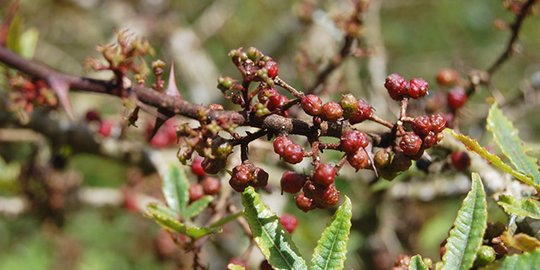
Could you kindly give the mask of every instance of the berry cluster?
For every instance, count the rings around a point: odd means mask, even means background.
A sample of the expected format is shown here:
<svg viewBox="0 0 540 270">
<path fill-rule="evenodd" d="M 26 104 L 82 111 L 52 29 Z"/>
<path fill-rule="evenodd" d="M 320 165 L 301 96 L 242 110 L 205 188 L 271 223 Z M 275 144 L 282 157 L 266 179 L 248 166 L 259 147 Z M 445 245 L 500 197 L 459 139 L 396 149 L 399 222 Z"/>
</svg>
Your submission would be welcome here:
<svg viewBox="0 0 540 270">
<path fill-rule="evenodd" d="M 243 192 L 247 186 L 260 187 L 264 187 L 267 185 L 269 176 L 267 172 L 260 168 L 255 166 L 251 161 L 247 160 L 233 168 L 231 179 L 230 178 L 229 183 L 234 190 L 238 192 Z"/>
<path fill-rule="evenodd" d="M 422 97 L 428 94 L 428 84 L 425 80 L 418 78 L 414 78 L 407 82 L 400 74 L 394 73 L 388 76 L 385 81 L 384 85 L 388 92 L 391 98 L 398 101 L 408 97 L 415 99 Z"/>
<path fill-rule="evenodd" d="M 350 124 L 357 124 L 373 116 L 373 108 L 368 103 L 361 99 L 358 99 L 351 94 L 343 95 L 339 103 L 331 101 L 323 104 L 322 100 L 318 96 L 310 94 L 301 98 L 301 105 L 303 110 L 309 115 L 322 118 L 321 120 L 334 122 L 342 118 L 349 121 Z"/>
<path fill-rule="evenodd" d="M 191 167 L 191 172 L 196 175 L 198 180 L 197 183 L 191 184 L 189 188 L 189 199 L 191 203 L 199 199 L 205 195 L 209 195 L 211 196 L 219 194 L 221 187 L 221 182 L 217 179 L 206 174 L 202 166 L 203 158 L 197 156 L 193 161 Z"/>
<path fill-rule="evenodd" d="M 13 112 L 29 114 L 33 111 L 34 106 L 49 106 L 53 107 L 57 105 L 58 101 L 54 93 L 43 80 L 33 81 L 20 76 L 15 76 L 9 79 L 10 86 L 16 91 L 10 92 L 9 99 L 7 105 L 8 110 Z"/>
</svg>

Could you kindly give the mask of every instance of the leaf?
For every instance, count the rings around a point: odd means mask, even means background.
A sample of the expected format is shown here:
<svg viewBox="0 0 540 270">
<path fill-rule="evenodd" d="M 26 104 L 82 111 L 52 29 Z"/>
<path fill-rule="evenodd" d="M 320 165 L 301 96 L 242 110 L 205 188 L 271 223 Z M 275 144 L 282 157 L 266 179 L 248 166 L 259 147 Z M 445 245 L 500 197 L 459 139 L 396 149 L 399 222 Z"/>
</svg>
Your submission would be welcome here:
<svg viewBox="0 0 540 270">
<path fill-rule="evenodd" d="M 244 266 L 230 263 L 230 264 L 227 265 L 227 269 L 230 270 L 245 270 L 245 267 Z"/>
<path fill-rule="evenodd" d="M 305 261 L 299 253 L 297 248 L 292 241 L 289 235 L 280 223 L 278 218 L 261 200 L 259 195 L 252 187 L 248 187 L 242 194 L 242 203 L 244 207 L 244 214 L 247 220 L 255 241 L 262 253 L 274 269 L 308 269 Z"/>
<path fill-rule="evenodd" d="M 481 179 L 477 173 L 472 173 L 472 179 L 471 190 L 464 200 L 455 220 L 453 229 L 450 232 L 448 240 L 445 246 L 446 250 L 443 260 L 443 265 L 442 269 L 471 269 L 478 250 L 482 244 L 483 235 L 486 228 L 487 216 L 487 207 L 486 196 Z"/>
<path fill-rule="evenodd" d="M 210 203 L 214 200 L 212 196 L 203 196 L 203 197 L 195 201 L 188 206 L 183 216 L 186 219 L 190 219 L 200 214 L 208 205 Z"/>
<path fill-rule="evenodd" d="M 187 178 L 183 169 L 176 166 L 171 165 L 165 175 L 162 176 L 163 180 L 162 191 L 165 197 L 167 204 L 177 215 L 181 214 L 183 215 L 186 211 L 187 204 L 189 200 L 189 184 Z"/>
<path fill-rule="evenodd" d="M 534 199 L 530 198 L 520 199 L 516 199 L 515 197 L 507 195 L 500 195 L 497 203 L 509 214 L 513 214 L 522 217 L 529 217 L 535 219 L 540 219 L 540 202 Z"/>
<path fill-rule="evenodd" d="M 514 235 L 510 235 L 508 231 L 505 231 L 501 236 L 501 238 L 506 246 L 509 247 L 526 252 L 529 252 L 534 250 L 540 248 L 540 241 L 534 237 L 528 235 L 523 233 L 519 233 Z"/>
<path fill-rule="evenodd" d="M 212 227 L 210 228 L 203 228 L 195 226 L 189 226 L 179 222 L 174 213 L 170 209 L 163 205 L 153 203 L 148 205 L 146 210 L 145 215 L 152 218 L 160 225 L 166 229 L 186 235 L 194 239 L 198 239 L 206 235 L 218 232 L 219 228 Z"/>
<path fill-rule="evenodd" d="M 516 169 L 531 177 L 532 177 L 533 184 L 536 188 L 540 188 L 540 172 L 536 163 L 536 159 L 531 157 L 526 154 L 526 150 L 524 146 L 524 142 L 519 138 L 517 129 L 513 125 L 509 119 L 505 117 L 502 111 L 498 107 L 496 103 L 494 103 L 489 110 L 487 121 L 487 129 L 491 131 L 495 141 L 505 156 L 509 159 Z"/>
<path fill-rule="evenodd" d="M 465 135 L 456 133 L 452 129 L 451 131 L 452 135 L 466 146 L 468 150 L 472 151 L 476 153 L 496 167 L 510 174 L 521 181 L 525 183 L 530 185 L 534 185 L 534 184 L 531 178 L 515 170 L 511 167 L 505 163 L 496 155 L 491 153 L 486 149 L 479 145 L 477 141 Z"/>
<path fill-rule="evenodd" d="M 37 45 L 39 34 L 38 30 L 35 28 L 30 28 L 22 33 L 19 38 L 19 51 L 18 53 L 23 57 L 27 59 L 32 59 L 35 53 L 35 52 Z"/>
<path fill-rule="evenodd" d="M 347 247 L 351 225 L 352 209 L 350 198 L 346 197 L 345 202 L 338 208 L 330 224 L 327 226 L 319 240 L 314 252 L 311 263 L 311 269 L 343 269 L 347 251 Z"/>
<path fill-rule="evenodd" d="M 409 264 L 409 270 L 427 270 L 429 269 L 424 263 L 420 255 L 416 255 L 412 257 Z"/>
<path fill-rule="evenodd" d="M 531 270 L 538 269 L 538 265 L 540 265 L 540 250 L 536 250 L 529 253 L 524 253 L 517 255 L 507 256 L 500 262 L 488 265 L 488 267 L 482 269 L 487 269 L 510 270 L 520 270 L 529 269 Z"/>
</svg>

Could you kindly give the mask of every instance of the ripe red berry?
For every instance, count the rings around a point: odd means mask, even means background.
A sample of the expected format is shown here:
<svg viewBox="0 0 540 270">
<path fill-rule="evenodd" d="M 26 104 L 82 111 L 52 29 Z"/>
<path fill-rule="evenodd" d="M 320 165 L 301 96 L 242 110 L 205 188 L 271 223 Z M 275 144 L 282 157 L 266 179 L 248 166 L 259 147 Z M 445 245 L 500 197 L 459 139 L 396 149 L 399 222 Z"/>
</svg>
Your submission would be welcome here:
<svg viewBox="0 0 540 270">
<path fill-rule="evenodd" d="M 373 114 L 373 108 L 365 101 L 361 99 L 358 99 L 357 106 L 357 110 L 353 113 L 351 115 L 348 120 L 350 124 L 354 124 L 362 122 L 365 120 L 370 118 Z"/>
<path fill-rule="evenodd" d="M 360 147 L 365 148 L 369 143 L 368 139 L 366 134 L 362 132 L 354 130 L 346 130 L 342 135 L 340 139 L 340 148 L 346 153 L 355 153 Z"/>
<path fill-rule="evenodd" d="M 291 171 L 288 171 L 284 172 L 281 178 L 280 185 L 281 183 L 281 190 L 288 193 L 296 193 L 300 191 L 304 185 L 307 179 L 306 175 L 305 175 Z"/>
<path fill-rule="evenodd" d="M 267 107 L 270 111 L 274 111 L 281 108 L 282 106 L 286 104 L 289 100 L 287 97 L 280 94 L 276 94 L 278 95 L 273 95 L 269 96 L 268 101 Z"/>
<path fill-rule="evenodd" d="M 168 137 L 165 133 L 161 132 L 158 131 L 152 138 L 150 142 L 151 145 L 155 148 L 164 148 L 168 146 L 169 145 L 169 141 Z"/>
<path fill-rule="evenodd" d="M 385 81 L 384 85 L 392 99 L 396 100 L 400 100 L 407 94 L 409 86 L 409 83 L 400 75 L 396 73 L 393 73 L 388 76 Z"/>
<path fill-rule="evenodd" d="M 423 115 L 425 116 L 419 116 L 414 119 L 412 123 L 412 128 L 415 133 L 420 136 L 425 136 L 431 131 L 432 127 L 432 122 L 430 121 L 430 117 Z"/>
<path fill-rule="evenodd" d="M 293 143 L 292 142 L 288 137 L 284 135 L 281 135 L 276 137 L 273 143 L 274 152 L 281 156 L 283 156 L 285 152 L 285 148 L 289 145 Z"/>
<path fill-rule="evenodd" d="M 459 87 L 456 87 L 449 91 L 447 95 L 447 103 L 450 109 L 455 110 L 456 110 L 464 106 L 468 98 L 463 88 Z"/>
<path fill-rule="evenodd" d="M 260 103 L 265 103 L 267 100 L 268 102 L 269 97 L 276 95 L 280 95 L 278 91 L 276 89 L 272 88 L 264 88 L 258 92 L 258 99 Z"/>
<path fill-rule="evenodd" d="M 285 161 L 289 163 L 294 164 L 301 162 L 303 159 L 303 154 L 302 147 L 299 145 L 292 143 L 285 147 L 284 153 L 283 153 L 282 157 Z"/>
<path fill-rule="evenodd" d="M 316 189 L 314 195 L 314 200 L 316 204 L 317 207 L 324 208 L 334 206 L 338 203 L 339 199 L 340 193 L 333 184 L 326 187 L 321 187 Z"/>
<path fill-rule="evenodd" d="M 105 120 L 100 123 L 100 124 L 98 132 L 101 136 L 105 137 L 109 137 L 111 135 L 112 131 L 112 127 L 113 127 L 111 122 Z"/>
<path fill-rule="evenodd" d="M 233 189 L 234 190 L 238 192 L 243 192 L 245 189 L 249 184 L 247 183 L 241 183 L 236 181 L 232 178 L 229 180 L 229 184 Z"/>
<path fill-rule="evenodd" d="M 443 131 L 445 129 L 446 125 L 446 120 L 442 114 L 436 114 L 430 116 L 431 128 L 435 133 L 439 133 Z"/>
<path fill-rule="evenodd" d="M 257 167 L 255 167 L 253 171 L 253 177 L 251 185 L 255 187 L 264 187 L 267 185 L 269 176 L 268 173 L 261 168 Z"/>
<path fill-rule="evenodd" d="M 456 71 L 452 69 L 445 68 L 440 70 L 437 74 L 436 79 L 438 84 L 442 86 L 447 86 L 454 85 L 457 81 L 459 79 L 459 75 Z"/>
<path fill-rule="evenodd" d="M 436 144 L 437 142 L 437 134 L 435 133 L 436 132 L 430 131 L 427 136 L 424 137 L 422 146 L 425 148 L 430 148 Z"/>
<path fill-rule="evenodd" d="M 221 184 L 219 180 L 215 178 L 207 176 L 201 182 L 201 184 L 203 188 L 204 193 L 207 195 L 215 195 L 219 193 L 220 192 Z"/>
<path fill-rule="evenodd" d="M 321 116 L 324 120 L 329 121 L 336 121 L 342 117 L 343 115 L 343 110 L 339 104 L 335 102 L 329 102 L 325 104 L 324 103 L 322 110 Z"/>
<path fill-rule="evenodd" d="M 408 94 L 411 98 L 416 99 L 424 96 L 427 95 L 428 91 L 428 83 L 424 80 L 420 78 L 414 78 L 409 81 L 409 85 Z"/>
<path fill-rule="evenodd" d="M 247 184 L 252 181 L 254 177 L 253 173 L 254 169 L 254 167 L 252 163 L 243 163 L 243 164 L 235 166 L 233 169 L 232 173 L 231 178 L 235 182 L 243 184 Z"/>
<path fill-rule="evenodd" d="M 466 171 L 469 167 L 471 163 L 471 159 L 467 153 L 463 151 L 458 151 L 460 152 L 453 152 L 451 155 L 451 160 L 452 164 L 457 170 L 462 171 Z"/>
<path fill-rule="evenodd" d="M 295 216 L 288 214 L 283 214 L 280 218 L 280 222 L 283 226 L 289 233 L 293 233 L 296 228 L 298 225 L 298 221 Z"/>
<path fill-rule="evenodd" d="M 273 79 L 278 76 L 278 66 L 276 62 L 272 60 L 270 60 L 266 62 L 265 68 L 267 69 L 267 73 L 269 77 Z"/>
<path fill-rule="evenodd" d="M 323 106 L 322 101 L 318 96 L 310 94 L 305 96 L 301 99 L 301 105 L 304 111 L 309 115 L 315 116 L 320 114 L 322 112 L 322 108 Z"/>
<path fill-rule="evenodd" d="M 193 202 L 200 199 L 204 194 L 203 187 L 199 184 L 191 184 L 189 188 L 189 201 L 192 202 Z"/>
<path fill-rule="evenodd" d="M 348 154 L 347 156 L 347 160 L 352 167 L 356 169 L 356 171 L 366 168 L 369 166 L 369 158 L 367 153 L 365 149 L 364 148 L 360 148 L 354 153 Z"/>
<path fill-rule="evenodd" d="M 407 133 L 402 137 L 400 142 L 399 145 L 404 154 L 408 156 L 412 156 L 416 155 L 419 151 L 422 145 L 422 141 L 420 137 L 417 135 L 413 133 Z"/>
<path fill-rule="evenodd" d="M 320 184 L 326 186 L 333 184 L 336 173 L 336 168 L 332 165 L 328 163 L 322 163 L 317 166 L 313 175 L 313 181 L 318 184 Z"/>
<path fill-rule="evenodd" d="M 315 206 L 313 200 L 313 199 L 307 197 L 302 193 L 295 197 L 295 202 L 298 208 L 303 211 L 306 212 L 307 212 L 315 208 Z"/>
<path fill-rule="evenodd" d="M 206 175 L 202 165 L 203 159 L 202 157 L 198 156 L 193 160 L 191 167 L 191 169 L 192 173 L 200 177 L 202 177 Z"/>
</svg>

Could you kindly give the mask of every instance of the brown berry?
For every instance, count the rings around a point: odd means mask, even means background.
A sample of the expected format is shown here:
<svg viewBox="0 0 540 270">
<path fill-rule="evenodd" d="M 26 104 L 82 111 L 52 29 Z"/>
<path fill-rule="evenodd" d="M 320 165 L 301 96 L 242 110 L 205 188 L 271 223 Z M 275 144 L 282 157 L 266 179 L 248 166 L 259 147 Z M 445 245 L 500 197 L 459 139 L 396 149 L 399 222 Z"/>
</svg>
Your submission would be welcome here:
<svg viewBox="0 0 540 270">
<path fill-rule="evenodd" d="M 374 160 L 375 165 L 378 169 L 385 168 L 391 163 L 392 157 L 391 153 L 389 151 L 382 149 L 380 150 L 379 150 L 375 153 Z"/>
<path fill-rule="evenodd" d="M 335 102 L 329 102 L 323 105 L 321 117 L 325 120 L 328 121 L 336 121 L 342 117 L 343 115 L 343 110 L 339 104 Z"/>
<path fill-rule="evenodd" d="M 360 148 L 353 154 L 348 154 L 347 156 L 347 160 L 352 167 L 356 169 L 356 171 L 366 168 L 369 166 L 369 158 L 367 153 L 365 149 L 364 148 Z"/>
<path fill-rule="evenodd" d="M 343 114 L 344 118 L 348 118 L 356 112 L 357 112 L 358 108 L 358 100 L 354 95 L 350 94 L 345 94 L 347 95 L 342 95 L 342 96 L 339 103 L 342 108 L 344 112 Z"/>
<path fill-rule="evenodd" d="M 298 208 L 303 211 L 306 212 L 307 212 L 315 208 L 315 206 L 313 200 L 313 199 L 307 197 L 302 193 L 295 197 L 295 202 Z"/>
<path fill-rule="evenodd" d="M 442 86 L 450 86 L 456 84 L 456 83 L 459 78 L 459 74 L 453 69 L 445 68 L 440 70 L 437 74 L 436 79 L 438 84 Z"/>
</svg>

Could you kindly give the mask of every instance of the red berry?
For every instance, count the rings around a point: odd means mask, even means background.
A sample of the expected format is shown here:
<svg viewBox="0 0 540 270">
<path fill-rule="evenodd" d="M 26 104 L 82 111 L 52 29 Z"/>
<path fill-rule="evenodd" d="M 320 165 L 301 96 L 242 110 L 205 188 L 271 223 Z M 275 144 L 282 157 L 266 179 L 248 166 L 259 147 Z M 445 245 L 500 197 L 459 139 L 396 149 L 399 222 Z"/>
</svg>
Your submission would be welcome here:
<svg viewBox="0 0 540 270">
<path fill-rule="evenodd" d="M 423 147 L 426 148 L 430 148 L 436 144 L 437 142 L 437 135 L 435 132 L 431 131 L 430 131 L 427 136 L 424 137 L 423 142 Z"/>
<path fill-rule="evenodd" d="M 459 75 L 455 70 L 446 68 L 445 69 L 441 69 L 437 74 L 436 79 L 438 84 L 442 86 L 447 86 L 454 85 L 457 81 L 459 79 Z"/>
<path fill-rule="evenodd" d="M 258 99 L 260 103 L 265 103 L 267 100 L 268 102 L 269 97 L 276 95 L 280 95 L 278 91 L 276 89 L 272 88 L 263 88 L 258 94 Z"/>
<path fill-rule="evenodd" d="M 288 171 L 284 172 L 281 178 L 280 185 L 281 183 L 281 190 L 288 193 L 296 193 L 300 191 L 304 185 L 307 179 L 306 175 L 301 174 L 291 171 Z"/>
<path fill-rule="evenodd" d="M 409 83 L 400 75 L 396 73 L 393 73 L 388 76 L 385 81 L 384 85 L 392 99 L 396 100 L 400 100 L 407 94 L 409 86 Z"/>
<path fill-rule="evenodd" d="M 415 133 L 420 136 L 425 136 L 430 132 L 432 128 L 432 124 L 430 120 L 430 117 L 423 115 L 425 116 L 419 116 L 414 119 L 412 123 L 412 128 Z"/>
<path fill-rule="evenodd" d="M 270 60 L 266 62 L 265 68 L 267 69 L 267 73 L 269 77 L 273 79 L 278 76 L 278 66 L 276 62 L 272 60 Z"/>
<path fill-rule="evenodd" d="M 243 163 L 243 164 L 235 166 L 232 171 L 231 180 L 238 183 L 245 184 L 249 184 L 252 180 L 254 176 L 253 174 L 254 168 L 253 164 L 249 163 Z"/>
<path fill-rule="evenodd" d="M 460 87 L 456 87 L 449 91 L 447 95 L 447 103 L 449 107 L 453 110 L 456 110 L 464 106 L 468 98 L 463 88 Z"/>
<path fill-rule="evenodd" d="M 326 186 L 333 184 L 336 173 L 336 168 L 332 165 L 328 163 L 323 163 L 319 165 L 318 165 L 313 175 L 313 181 L 318 184 L 320 184 Z"/>
<path fill-rule="evenodd" d="M 446 125 L 446 120 L 443 115 L 440 114 L 430 115 L 431 128 L 435 133 L 439 133 L 443 131 L 445 129 Z"/>
<path fill-rule="evenodd" d="M 355 153 L 360 147 L 365 148 L 369 143 L 367 136 L 365 133 L 354 130 L 348 130 L 343 133 L 340 140 L 340 148 L 346 153 Z"/>
<path fill-rule="evenodd" d="M 369 158 L 367 153 L 365 149 L 363 148 L 359 148 L 355 153 L 349 154 L 347 156 L 347 160 L 352 167 L 356 169 L 356 171 L 366 168 L 369 166 Z"/>
<path fill-rule="evenodd" d="M 259 268 L 259 270 L 272 270 L 274 269 L 267 260 L 263 260 L 260 265 Z"/>
<path fill-rule="evenodd" d="M 99 112 L 94 110 L 90 110 L 86 112 L 85 116 L 85 120 L 88 122 L 94 122 L 92 121 L 100 122 L 101 120 L 101 118 Z"/>
<path fill-rule="evenodd" d="M 343 115 L 343 110 L 339 104 L 335 102 L 329 102 L 323 105 L 321 117 L 325 120 L 328 121 L 336 121 L 342 117 Z"/>
<path fill-rule="evenodd" d="M 427 95 L 428 91 L 428 83 L 424 80 L 420 78 L 414 78 L 409 81 L 409 87 L 408 94 L 411 98 L 416 99 L 424 96 Z"/>
<path fill-rule="evenodd" d="M 220 192 L 221 184 L 219 180 L 215 178 L 207 176 L 201 182 L 201 184 L 203 188 L 204 193 L 207 195 L 215 195 L 219 193 Z"/>
<path fill-rule="evenodd" d="M 264 187 L 267 185 L 269 176 L 268 173 L 261 168 L 257 167 L 255 167 L 253 171 L 253 177 L 251 185 L 255 187 Z"/>
<path fill-rule="evenodd" d="M 161 132 L 158 131 L 154 136 L 150 142 L 151 145 L 156 148 L 164 148 L 168 146 L 169 144 L 169 139 L 167 135 L 165 133 Z"/>
<path fill-rule="evenodd" d="M 293 233 L 296 228 L 298 225 L 298 221 L 295 216 L 288 214 L 283 214 L 280 218 L 280 222 L 283 226 L 289 233 Z"/>
<path fill-rule="evenodd" d="M 317 207 L 324 208 L 334 206 L 338 203 L 340 194 L 338 190 L 336 188 L 333 184 L 326 187 L 321 187 L 316 189 L 314 195 L 314 200 L 316 203 Z"/>
<path fill-rule="evenodd" d="M 204 194 L 203 187 L 199 184 L 192 184 L 189 188 L 189 198 L 190 202 L 193 202 L 200 199 Z"/>
<path fill-rule="evenodd" d="M 354 124 L 362 122 L 365 120 L 370 118 L 373 114 L 373 108 L 365 101 L 361 99 L 358 99 L 357 106 L 357 111 L 356 111 L 351 115 L 349 119 L 348 119 L 350 124 Z"/>
<path fill-rule="evenodd" d="M 302 193 L 295 197 L 295 202 L 298 208 L 303 211 L 306 212 L 307 212 L 315 208 L 315 206 L 313 200 L 313 199 L 307 197 Z"/>
<path fill-rule="evenodd" d="M 417 135 L 413 133 L 407 133 L 402 137 L 400 142 L 399 145 L 404 154 L 408 156 L 412 156 L 416 155 L 419 151 L 422 145 L 422 141 L 420 137 Z"/>
<path fill-rule="evenodd" d="M 238 192 L 243 192 L 245 189 L 249 184 L 247 183 L 242 183 L 235 181 L 231 178 L 229 181 L 229 184 L 233 189 L 234 190 Z"/>
<path fill-rule="evenodd" d="M 109 137 L 111 135 L 112 131 L 112 124 L 108 121 L 105 120 L 100 123 L 100 124 L 98 132 L 101 136 L 105 137 Z"/>
<path fill-rule="evenodd" d="M 274 111 L 281 108 L 282 106 L 286 104 L 289 100 L 287 97 L 280 94 L 276 94 L 278 95 L 273 95 L 269 97 L 267 107 L 270 111 Z"/>
<path fill-rule="evenodd" d="M 304 111 L 308 114 L 314 116 L 318 115 L 322 112 L 322 108 L 323 106 L 322 101 L 318 96 L 310 94 L 305 96 L 301 99 L 301 105 Z"/>
<path fill-rule="evenodd" d="M 303 159 L 303 154 L 302 147 L 299 145 L 292 143 L 288 145 L 285 148 L 284 155 L 283 153 L 282 157 L 285 161 L 289 163 L 294 164 L 301 162 Z"/>
<path fill-rule="evenodd" d="M 462 171 L 466 171 L 469 167 L 471 163 L 471 160 L 469 156 L 466 152 L 462 151 L 458 152 L 453 152 L 451 155 L 451 160 L 452 164 L 457 170 Z"/>
<path fill-rule="evenodd" d="M 276 137 L 273 143 L 274 152 L 281 156 L 283 156 L 285 152 L 285 148 L 289 145 L 293 143 L 292 142 L 288 137 L 284 135 L 281 135 Z"/>
<path fill-rule="evenodd" d="M 206 174 L 202 166 L 203 158 L 199 156 L 197 156 L 193 161 L 191 167 L 191 169 L 192 173 L 200 177 L 205 176 Z"/>
</svg>

